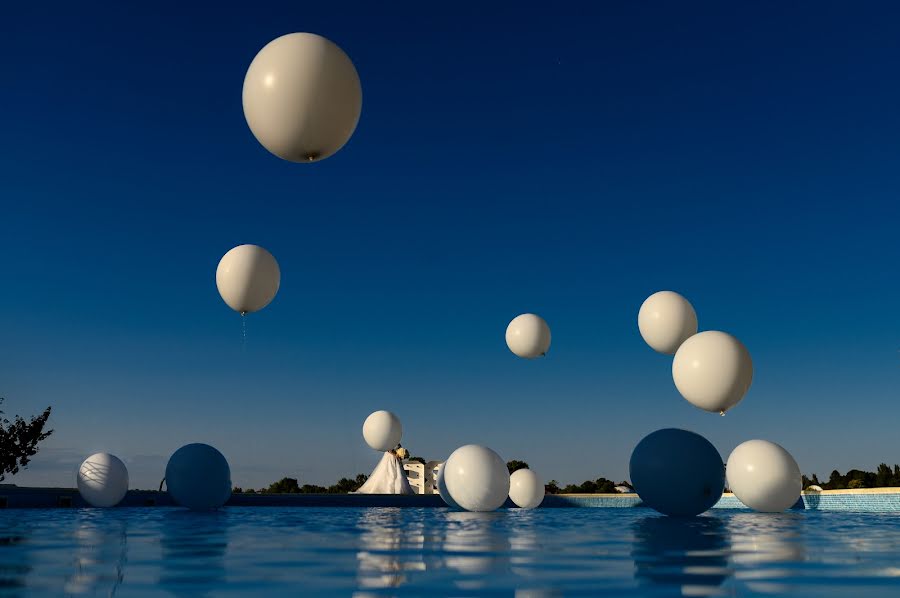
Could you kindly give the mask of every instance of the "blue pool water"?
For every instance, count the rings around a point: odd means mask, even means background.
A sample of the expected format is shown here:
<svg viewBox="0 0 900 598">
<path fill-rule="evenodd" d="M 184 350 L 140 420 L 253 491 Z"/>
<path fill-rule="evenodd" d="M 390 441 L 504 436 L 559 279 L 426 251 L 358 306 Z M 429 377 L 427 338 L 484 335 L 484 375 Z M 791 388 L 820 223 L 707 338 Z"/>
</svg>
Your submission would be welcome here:
<svg viewBox="0 0 900 598">
<path fill-rule="evenodd" d="M 430 508 L 231 508 L 209 513 L 193 513 L 174 508 L 14 510 L 0 511 L 0 594 L 36 596 L 76 595 L 129 596 L 352 595 L 356 596 L 487 595 L 505 596 L 632 595 L 655 596 L 683 595 L 900 596 L 900 513 L 794 512 L 774 515 L 719 509 L 690 520 L 669 519 L 644 508 L 512 510 L 481 514 Z"/>
</svg>

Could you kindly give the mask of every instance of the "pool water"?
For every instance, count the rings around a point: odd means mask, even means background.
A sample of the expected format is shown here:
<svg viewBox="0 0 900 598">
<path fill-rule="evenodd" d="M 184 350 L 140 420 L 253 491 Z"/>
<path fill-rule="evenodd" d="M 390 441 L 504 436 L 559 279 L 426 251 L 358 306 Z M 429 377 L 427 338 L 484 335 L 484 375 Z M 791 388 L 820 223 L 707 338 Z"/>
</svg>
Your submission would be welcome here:
<svg viewBox="0 0 900 598">
<path fill-rule="evenodd" d="M 793 512 L 775 515 L 720 508 L 695 519 L 669 519 L 644 508 L 503 510 L 493 513 L 470 513 L 431 508 L 233 508 L 200 514 L 172 508 L 0 510 L 0 595 L 55 596 L 61 595 L 138 596 L 342 595 L 365 596 L 477 595 L 518 596 L 619 595 L 660 596 L 681 595 L 900 596 L 900 513 Z"/>
</svg>

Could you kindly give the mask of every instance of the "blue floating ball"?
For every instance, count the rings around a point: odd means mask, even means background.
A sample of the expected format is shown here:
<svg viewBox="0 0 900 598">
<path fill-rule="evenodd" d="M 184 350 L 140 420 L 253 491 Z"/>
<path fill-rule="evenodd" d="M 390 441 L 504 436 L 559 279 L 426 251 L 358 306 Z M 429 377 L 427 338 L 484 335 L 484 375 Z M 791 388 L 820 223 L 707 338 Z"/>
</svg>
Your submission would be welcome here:
<svg viewBox="0 0 900 598">
<path fill-rule="evenodd" d="M 180 505 L 194 510 L 213 509 L 223 506 L 230 496 L 232 488 L 229 465 L 224 456 L 215 448 L 205 444 L 196 443 L 183 446 L 170 457 L 167 465 L 165 478 L 168 491 L 174 501 Z"/>
<path fill-rule="evenodd" d="M 635 490 L 646 505 L 664 514 L 674 516 L 692 516 L 700 514 L 713 506 L 721 497 L 725 483 L 725 469 L 721 456 L 713 445 L 703 437 L 695 433 L 678 429 L 662 429 L 648 435 L 635 447 L 630 460 L 630 478 Z"/>
</svg>

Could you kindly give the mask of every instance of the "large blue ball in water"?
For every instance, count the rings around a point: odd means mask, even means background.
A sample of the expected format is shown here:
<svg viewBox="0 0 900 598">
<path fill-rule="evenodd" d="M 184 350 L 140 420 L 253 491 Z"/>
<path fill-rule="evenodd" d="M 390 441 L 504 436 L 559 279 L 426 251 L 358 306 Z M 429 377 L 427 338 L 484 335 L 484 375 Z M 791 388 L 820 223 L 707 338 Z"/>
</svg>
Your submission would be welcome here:
<svg viewBox="0 0 900 598">
<path fill-rule="evenodd" d="M 205 444 L 196 443 L 183 446 L 170 457 L 167 465 L 165 478 L 168 491 L 172 498 L 177 504 L 192 509 L 214 509 L 223 506 L 231 494 L 231 483 L 230 470 L 227 460 L 217 449 Z"/>
<path fill-rule="evenodd" d="M 630 472 L 631 482 L 642 501 L 648 506 L 664 514 L 674 516 L 693 516 L 701 513 L 712 507 L 721 497 L 725 483 L 725 470 L 721 456 L 713 445 L 703 437 L 695 433 L 678 429 L 662 429 L 648 435 L 635 447 L 630 460 Z"/>
</svg>

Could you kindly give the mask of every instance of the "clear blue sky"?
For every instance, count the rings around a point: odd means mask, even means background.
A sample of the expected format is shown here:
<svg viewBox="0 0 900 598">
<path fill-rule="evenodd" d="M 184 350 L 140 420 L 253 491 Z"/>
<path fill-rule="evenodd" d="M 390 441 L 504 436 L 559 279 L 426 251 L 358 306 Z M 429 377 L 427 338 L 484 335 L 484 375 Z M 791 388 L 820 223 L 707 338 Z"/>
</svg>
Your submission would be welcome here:
<svg viewBox="0 0 900 598">
<path fill-rule="evenodd" d="M 258 487 L 286 475 L 321 484 L 373 468 L 379 457 L 362 443 L 361 423 L 375 409 L 393 409 L 405 423 L 404 445 L 425 458 L 445 458 L 457 445 L 479 442 L 563 482 L 626 477 L 630 451 L 645 434 L 662 427 L 684 427 L 708 436 L 724 456 L 748 438 L 767 438 L 788 447 L 807 474 L 900 461 L 897 433 L 900 416 L 900 38 L 895 34 L 900 10 L 894 3 L 758 3 L 750 5 L 631 3 L 484 6 L 259 2 L 239 8 L 191 3 L 7 6 L 0 27 L 3 92 L 0 101 L 0 257 L 0 390 L 7 413 L 32 413 L 52 404 L 54 433 L 18 483 L 71 485 L 79 461 L 92 451 L 112 451 L 129 463 L 134 487 L 156 487 L 169 454 L 186 442 L 211 442 L 230 459 L 235 484 Z M 319 164 L 299 165 L 277 160 L 256 142 L 243 119 L 240 90 L 248 63 L 267 41 L 293 31 L 317 32 L 337 42 L 355 62 L 363 84 L 363 112 L 357 132 L 341 152 Z M 644 346 L 635 322 L 642 299 L 662 288 L 679 291 L 694 303 L 702 329 L 727 330 L 747 344 L 757 368 L 748 397 L 724 418 L 697 410 L 679 397 L 671 379 L 671 360 Z M 248 344 L 242 349 L 240 319 L 218 297 L 213 275 L 221 254 L 241 242 L 271 249 L 282 267 L 282 287 L 274 303 L 248 320 Z M 503 344 L 507 321 L 528 310 L 545 316 L 554 331 L 550 356 L 536 363 L 516 359 Z"/>
</svg>

